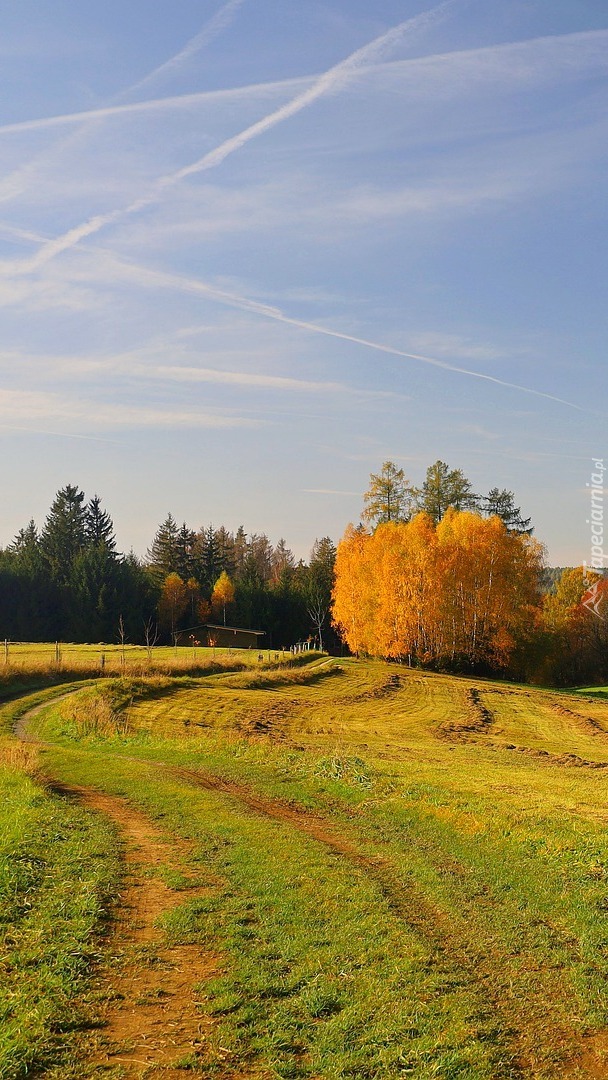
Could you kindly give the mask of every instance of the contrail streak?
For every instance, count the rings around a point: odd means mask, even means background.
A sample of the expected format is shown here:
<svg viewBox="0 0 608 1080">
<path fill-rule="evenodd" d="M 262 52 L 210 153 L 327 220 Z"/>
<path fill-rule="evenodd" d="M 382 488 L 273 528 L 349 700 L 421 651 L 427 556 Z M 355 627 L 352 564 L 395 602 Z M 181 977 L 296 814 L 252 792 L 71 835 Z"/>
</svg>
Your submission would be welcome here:
<svg viewBox="0 0 608 1080">
<path fill-rule="evenodd" d="M 122 97 L 135 92 L 155 81 L 160 77 L 174 73 L 201 50 L 208 45 L 226 29 L 231 25 L 238 10 L 245 0 L 229 0 L 218 11 L 195 37 L 191 39 L 181 51 L 123 92 Z"/>
<path fill-rule="evenodd" d="M 124 104 L 109 105 L 90 110 L 20 121 L 0 126 L 0 136 L 33 131 L 45 130 L 75 124 L 82 124 L 84 129 L 76 134 L 83 134 L 94 121 L 116 117 L 168 110 L 229 99 L 249 98 L 257 92 L 269 94 L 276 90 L 298 87 L 314 82 L 314 76 L 307 76 L 241 86 L 148 99 L 144 101 Z"/>
<path fill-rule="evenodd" d="M 119 102 L 131 93 L 156 80 L 158 75 L 179 69 L 185 60 L 189 59 L 217 37 L 232 21 L 237 10 L 245 0 L 228 0 L 195 37 L 191 39 L 181 51 L 152 71 L 137 83 L 127 88 L 113 97 L 110 102 Z M 51 152 L 44 152 L 5 177 L 0 188 L 0 199 L 5 201 L 20 193 L 27 178 L 35 174 L 41 165 L 88 135 L 94 126 L 94 122 L 124 110 L 125 106 L 111 104 L 108 107 L 80 114 L 80 118 L 86 122 L 78 131 L 73 132 L 53 147 Z M 32 130 L 51 127 L 78 119 L 79 113 L 68 117 L 49 118 L 45 121 L 34 121 L 8 125 L 0 129 L 0 133 Z"/>
<path fill-rule="evenodd" d="M 356 51 L 317 78 L 309 88 L 297 94 L 292 100 L 225 141 L 196 161 L 159 179 L 147 194 L 130 203 L 127 207 L 104 214 L 96 215 L 45 245 L 30 259 L 22 263 L 16 272 L 27 273 L 36 270 L 106 226 L 112 224 L 157 202 L 165 192 L 188 177 L 217 167 L 232 154 L 254 139 L 295 115 L 326 95 L 341 90 L 362 66 L 376 60 L 400 42 L 406 33 L 424 29 L 442 17 L 459 0 L 445 0 L 440 5 L 399 24 Z"/>
<path fill-rule="evenodd" d="M 410 352 L 369 339 L 364 338 L 308 321 L 297 319 L 287 315 L 280 309 L 215 287 L 199 280 L 149 269 L 121 260 L 110 254 L 112 268 L 143 285 L 160 286 L 202 295 L 224 305 L 244 311 L 309 332 L 348 342 L 379 352 L 401 358 L 420 362 L 433 367 L 486 382 L 557 403 L 580 412 L 587 413 L 592 411 L 555 395 L 444 361 L 436 358 Z"/>
<path fill-rule="evenodd" d="M 43 435 L 56 437 L 89 441 L 100 442 L 104 444 L 118 446 L 123 445 L 121 442 L 101 437 L 43 429 L 36 427 L 7 424 L 0 421 L 0 430 L 25 432 L 37 436 Z"/>
<path fill-rule="evenodd" d="M 36 131 L 126 115 L 188 107 L 202 103 L 225 99 L 249 97 L 256 92 L 269 93 L 284 88 L 306 88 L 315 81 L 315 75 L 309 75 L 232 87 L 166 96 L 128 103 L 120 103 L 132 90 L 131 86 L 111 100 L 117 103 L 89 110 L 34 118 L 0 125 L 0 136 Z M 494 58 L 504 58 L 504 62 L 521 57 L 538 67 L 538 57 L 533 57 L 532 52 L 540 49 L 549 51 L 544 61 L 555 69 L 562 65 L 570 66 L 581 45 L 594 43 L 597 47 L 593 54 L 605 61 L 608 31 L 596 30 L 560 35 L 554 35 L 476 48 L 437 53 L 400 61 L 391 61 L 369 65 L 369 71 L 394 68 L 406 65 L 415 72 L 418 68 L 423 74 L 433 62 L 444 70 L 452 63 L 478 60 L 484 64 Z M 153 72 L 141 82 L 147 82 L 153 78 Z M 556 46 L 565 50 L 564 55 L 556 51 Z M 170 59 L 162 68 L 173 64 Z"/>
</svg>

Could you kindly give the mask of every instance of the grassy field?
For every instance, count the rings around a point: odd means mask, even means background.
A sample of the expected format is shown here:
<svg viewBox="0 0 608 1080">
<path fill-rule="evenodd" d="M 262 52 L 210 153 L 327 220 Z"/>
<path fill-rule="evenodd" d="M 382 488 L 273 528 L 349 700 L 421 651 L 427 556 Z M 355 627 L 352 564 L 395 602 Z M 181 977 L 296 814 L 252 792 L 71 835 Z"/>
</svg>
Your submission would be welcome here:
<svg viewBox="0 0 608 1080">
<path fill-rule="evenodd" d="M 98 675 L 113 674 L 117 675 L 134 674 L 156 670 L 172 672 L 194 670 L 214 662 L 226 665 L 260 666 L 260 655 L 263 663 L 289 662 L 290 654 L 266 650 L 236 650 L 223 648 L 158 646 L 148 649 L 144 646 L 108 644 L 32 643 L 0 642 L 0 680 L 24 672 L 32 675 L 50 672 L 89 672 Z"/>
<path fill-rule="evenodd" d="M 315 657 L 295 668 L 258 663 L 241 667 L 234 656 L 201 671 L 131 670 L 131 676 L 49 689 L 4 705 L 0 792 L 8 840 L 2 850 L 4 1041 L 0 1046 L 0 1078 L 11 1080 L 36 1072 L 56 1080 L 84 1077 L 245 1077 L 485 1080 L 507 1078 L 605 1077 L 608 1073 L 608 794 L 608 702 L 598 690 L 566 693 L 425 673 L 396 665 Z M 145 940 L 114 945 L 111 895 L 135 874 L 133 896 L 153 891 L 133 918 Z M 175 1019 L 171 1003 L 188 998 L 193 1015 Z M 186 989 L 170 982 L 176 971 L 188 974 Z M 43 740 L 23 743 L 7 733 L 16 722 L 21 738 Z M 80 1006 L 71 1016 L 67 1003 L 79 996 Z"/>
</svg>

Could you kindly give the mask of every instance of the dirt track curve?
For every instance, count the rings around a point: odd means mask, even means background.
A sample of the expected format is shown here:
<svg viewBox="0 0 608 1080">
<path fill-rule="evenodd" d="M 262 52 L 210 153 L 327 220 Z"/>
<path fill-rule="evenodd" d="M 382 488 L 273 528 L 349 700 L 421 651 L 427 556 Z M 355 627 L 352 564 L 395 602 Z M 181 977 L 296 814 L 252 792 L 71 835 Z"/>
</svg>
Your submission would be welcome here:
<svg viewBox="0 0 608 1080">
<path fill-rule="evenodd" d="M 172 836 L 169 843 L 152 822 L 123 799 L 94 789 L 65 785 L 47 777 L 50 789 L 113 821 L 121 844 L 125 872 L 120 893 L 114 902 L 112 931 L 104 943 L 105 959 L 94 972 L 92 994 L 96 1003 L 95 1030 L 86 1060 L 86 1076 L 102 1075 L 118 1067 L 124 1080 L 146 1079 L 183 1080 L 184 1072 L 176 1063 L 194 1058 L 207 1058 L 208 1036 L 215 1022 L 197 1007 L 197 985 L 219 971 L 220 960 L 195 945 L 172 945 L 158 923 L 161 916 L 186 900 L 210 892 L 209 887 L 188 886 L 187 891 L 170 889 L 159 876 L 162 867 L 182 871 L 191 853 L 191 846 Z M 15 724 L 14 734 L 26 743 L 38 743 L 30 722 L 49 705 L 48 701 L 24 713 Z M 246 1074 L 235 1073 L 227 1064 L 221 1075 L 235 1079 Z M 215 1065 L 230 1052 L 215 1048 L 213 1054 Z M 52 699 L 54 705 L 70 695 L 62 694 Z"/>
<path fill-rule="evenodd" d="M 115 908 L 115 928 L 107 947 L 113 961 L 97 973 L 98 995 L 107 999 L 99 1017 L 104 1025 L 96 1042 L 93 1064 L 103 1070 L 120 1064 L 125 1078 L 159 1077 L 183 1080 L 184 1070 L 172 1067 L 178 1060 L 203 1052 L 213 1021 L 201 1015 L 196 1005 L 196 985 L 219 970 L 220 960 L 193 946 L 171 946 L 155 924 L 160 915 L 183 901 L 185 893 L 172 891 L 153 873 L 162 865 L 187 864 L 190 846 L 174 837 L 168 842 L 151 822 L 125 800 L 93 789 L 63 787 L 52 783 L 55 789 L 113 820 L 123 840 L 126 869 L 125 884 Z M 540 995 L 538 1001 L 521 998 L 508 959 L 488 941 L 472 940 L 465 923 L 431 904 L 413 882 L 407 881 L 390 859 L 368 854 L 319 815 L 263 795 L 242 784 L 199 769 L 190 769 L 142 758 L 128 758 L 188 784 L 230 797 L 259 815 L 290 825 L 349 861 L 373 880 L 393 912 L 426 941 L 440 966 L 456 964 L 477 989 L 485 1012 L 492 1015 L 504 1034 L 503 1045 L 508 1057 L 507 1074 L 512 1079 L 539 1077 L 537 1047 L 529 1042 L 525 1028 L 531 1009 L 546 1015 L 552 1045 L 564 1051 L 564 1077 L 592 1080 L 608 1079 L 608 1039 L 603 1035 L 588 1038 L 561 1026 L 551 1014 L 550 1001 Z M 27 742 L 37 742 L 30 721 L 50 703 L 30 709 L 15 725 L 15 734 Z M 543 988 L 551 987 L 557 1001 L 564 992 L 559 973 L 543 972 Z M 228 1050 L 226 1064 L 220 1075 L 225 1078 L 251 1077 L 252 1073 L 232 1071 Z M 467 871 L 455 859 L 447 870 L 457 876 Z M 185 895 L 191 897 L 208 890 L 193 888 Z M 53 699 L 53 705 L 67 695 L 63 694 Z"/>
</svg>

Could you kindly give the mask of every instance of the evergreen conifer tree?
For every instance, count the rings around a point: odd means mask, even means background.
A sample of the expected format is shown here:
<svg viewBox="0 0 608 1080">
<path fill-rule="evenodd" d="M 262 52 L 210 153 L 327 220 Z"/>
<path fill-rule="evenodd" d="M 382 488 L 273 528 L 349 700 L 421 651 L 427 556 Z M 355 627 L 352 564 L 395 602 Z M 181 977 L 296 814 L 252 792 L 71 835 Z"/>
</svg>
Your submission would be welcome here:
<svg viewBox="0 0 608 1080">
<path fill-rule="evenodd" d="M 101 509 L 101 499 L 96 494 L 90 501 L 86 508 L 86 519 L 85 526 L 87 545 L 105 548 L 108 553 L 115 555 L 116 544 L 112 519 L 108 513 Z"/>
<path fill-rule="evenodd" d="M 148 565 L 154 579 L 160 584 L 169 574 L 176 573 L 179 560 L 179 535 L 180 531 L 174 518 L 169 513 L 166 519 L 159 527 L 147 554 Z"/>
<path fill-rule="evenodd" d="M 84 492 L 72 485 L 67 485 L 56 494 L 40 538 L 40 545 L 53 579 L 62 584 L 69 583 L 75 559 L 87 545 L 87 512 Z"/>
<path fill-rule="evenodd" d="M 449 508 L 459 511 L 476 509 L 478 498 L 474 493 L 471 484 L 460 469 L 451 470 L 445 462 L 438 460 L 428 468 L 422 489 L 417 493 L 417 502 L 418 508 L 428 514 L 435 524 L 439 523 Z"/>
<path fill-rule="evenodd" d="M 488 516 L 499 516 L 509 531 L 531 535 L 534 529 L 530 526 L 531 518 L 523 519 L 521 509 L 514 504 L 514 492 L 505 489 L 501 490 L 494 487 L 483 500 L 482 507 L 484 513 Z"/>
</svg>

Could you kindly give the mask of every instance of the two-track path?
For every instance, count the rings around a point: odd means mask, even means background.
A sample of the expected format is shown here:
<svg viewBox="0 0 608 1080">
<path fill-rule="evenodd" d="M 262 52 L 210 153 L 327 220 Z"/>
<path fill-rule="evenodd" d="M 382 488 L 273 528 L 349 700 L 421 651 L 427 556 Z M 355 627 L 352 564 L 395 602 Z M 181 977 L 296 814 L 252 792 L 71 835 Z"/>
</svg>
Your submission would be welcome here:
<svg viewBox="0 0 608 1080">
<path fill-rule="evenodd" d="M 120 1065 L 124 1078 L 162 1078 L 183 1080 L 184 1070 L 173 1067 L 180 1059 L 201 1054 L 203 1060 L 213 1020 L 204 1016 L 197 1005 L 196 986 L 219 970 L 221 961 L 196 946 L 172 945 L 157 924 L 160 916 L 184 900 L 184 893 L 165 886 L 158 872 L 161 867 L 185 868 L 192 853 L 190 844 L 173 836 L 167 839 L 152 822 L 125 799 L 94 789 L 54 784 L 54 788 L 113 821 L 123 846 L 125 869 L 124 885 L 114 909 L 114 927 L 106 949 L 108 957 L 95 974 L 101 1026 L 88 1065 L 103 1072 L 113 1065 Z M 246 786 L 199 769 L 184 768 L 146 759 L 159 773 L 228 797 L 255 813 L 287 824 L 349 861 L 372 879 L 396 916 L 421 935 L 439 962 L 454 963 L 477 990 L 486 996 L 488 1005 L 510 1044 L 508 1076 L 523 1078 L 541 1076 L 525 1029 L 531 1002 L 518 999 L 517 989 L 510 985 L 510 968 L 504 970 L 505 995 L 494 995 L 489 987 L 506 960 L 497 949 L 485 949 L 469 935 L 467 928 L 430 903 L 414 884 L 404 880 L 390 858 L 369 853 L 324 818 L 262 794 Z M 608 1080 L 608 1041 L 604 1035 L 578 1038 L 573 1031 L 553 1026 L 549 1032 L 552 1045 L 568 1047 L 569 1072 L 559 1075 Z M 16 724 L 15 734 L 24 741 L 37 742 L 33 720 L 50 702 L 27 711 Z M 234 1068 L 228 1049 L 220 1075 L 227 1080 L 267 1076 L 265 1071 Z M 186 893 L 190 897 L 206 891 L 195 886 Z M 548 1009 L 550 1003 L 539 1000 L 538 1007 Z M 214 1065 L 219 1065 L 217 1046 L 214 1051 Z M 68 695 L 57 694 L 52 705 Z M 554 981 L 545 971 L 547 986 Z"/>
<path fill-rule="evenodd" d="M 197 1007 L 197 985 L 219 971 L 219 960 L 196 945 L 178 945 L 171 943 L 157 921 L 179 903 L 209 890 L 195 886 L 177 891 L 166 885 L 159 873 L 167 867 L 182 872 L 192 854 L 190 845 L 176 837 L 166 838 L 147 817 L 134 808 L 127 800 L 92 788 L 64 785 L 48 778 L 51 789 L 110 820 L 114 824 L 122 851 L 124 870 L 121 890 L 114 902 L 112 928 L 104 947 L 105 960 L 95 969 L 92 995 L 95 1002 L 95 1026 L 86 1061 L 86 1075 L 101 1075 L 118 1066 L 120 1075 L 127 1080 L 143 1077 L 183 1080 L 184 1070 L 172 1067 L 181 1060 L 206 1055 L 207 1039 L 214 1022 Z M 26 742 L 37 743 L 32 721 L 51 703 L 47 702 L 24 713 L 15 725 L 15 735 Z M 69 695 L 64 693 L 52 698 L 53 706 Z M 225 1076 L 241 1075 L 226 1067 Z"/>
</svg>

